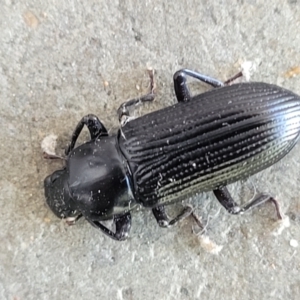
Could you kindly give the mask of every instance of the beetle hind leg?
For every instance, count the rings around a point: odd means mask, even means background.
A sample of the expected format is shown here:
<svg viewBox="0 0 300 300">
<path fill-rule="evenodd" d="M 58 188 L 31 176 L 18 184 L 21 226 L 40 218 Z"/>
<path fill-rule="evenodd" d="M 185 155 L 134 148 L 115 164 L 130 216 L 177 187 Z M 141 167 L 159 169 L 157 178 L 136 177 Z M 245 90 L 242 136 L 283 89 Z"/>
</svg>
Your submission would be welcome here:
<svg viewBox="0 0 300 300">
<path fill-rule="evenodd" d="M 114 232 L 106 227 L 98 221 L 88 220 L 95 228 L 99 229 L 105 234 L 111 238 L 115 240 L 120 241 L 126 240 L 129 234 L 131 227 L 131 214 L 128 212 L 124 214 L 115 215 L 113 218 L 113 221 L 115 225 L 115 232 Z"/>
<path fill-rule="evenodd" d="M 213 88 L 222 87 L 228 85 L 235 80 L 243 75 L 242 71 L 238 73 L 224 82 L 221 81 L 200 73 L 187 69 L 181 69 L 175 73 L 173 77 L 175 93 L 177 98 L 178 102 L 186 102 L 190 100 L 191 99 L 191 95 L 187 84 L 187 76 L 192 77 L 212 86 Z"/>
<path fill-rule="evenodd" d="M 119 121 L 122 125 L 126 124 L 126 123 L 130 117 L 129 114 L 129 108 L 132 106 L 136 106 L 143 103 L 147 102 L 151 102 L 155 100 L 155 95 L 154 91 L 156 86 L 155 87 L 154 75 L 154 71 L 152 70 L 148 70 L 149 75 L 150 79 L 150 92 L 147 94 L 143 96 L 129 100 L 121 104 L 117 111 L 118 115 Z M 123 120 L 123 117 L 125 117 L 125 120 Z"/>
<path fill-rule="evenodd" d="M 241 70 L 240 72 L 239 72 L 224 82 L 224 85 L 229 85 L 234 81 L 239 78 L 243 76 L 243 74 Z"/>
<path fill-rule="evenodd" d="M 188 69 L 181 69 L 175 73 L 173 77 L 175 93 L 177 98 L 178 102 L 184 102 L 188 101 L 192 98 L 191 97 L 187 83 L 187 76 L 192 77 L 210 85 L 214 87 L 215 88 L 224 86 L 224 83 L 221 81 L 205 75 L 199 73 Z"/>
<path fill-rule="evenodd" d="M 253 208 L 263 204 L 269 201 L 273 202 L 274 203 L 278 219 L 282 220 L 283 219 L 283 215 L 280 208 L 278 201 L 271 196 L 267 194 L 263 193 L 256 195 L 255 198 L 248 203 L 243 206 L 239 206 L 234 200 L 226 187 L 216 189 L 213 191 L 216 197 L 221 204 L 229 213 L 234 214 L 240 214 L 245 212 Z"/>
<path fill-rule="evenodd" d="M 165 209 L 164 205 L 160 205 L 152 209 L 153 214 L 157 222 L 160 227 L 169 227 L 175 224 L 191 215 L 193 211 L 193 208 L 190 206 L 186 206 L 179 215 L 178 215 L 173 219 L 170 220 L 165 211 Z"/>
</svg>

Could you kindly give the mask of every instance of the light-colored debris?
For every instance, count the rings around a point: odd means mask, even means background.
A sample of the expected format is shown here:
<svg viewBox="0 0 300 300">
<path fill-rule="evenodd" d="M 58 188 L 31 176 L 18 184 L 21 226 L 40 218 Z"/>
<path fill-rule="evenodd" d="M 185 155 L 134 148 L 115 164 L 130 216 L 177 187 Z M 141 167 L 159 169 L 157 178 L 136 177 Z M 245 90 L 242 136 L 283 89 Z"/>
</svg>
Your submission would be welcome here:
<svg viewBox="0 0 300 300">
<path fill-rule="evenodd" d="M 34 13 L 30 11 L 26 11 L 23 15 L 24 23 L 25 21 L 26 25 L 34 29 L 39 25 L 39 21 L 35 14 Z"/>
<path fill-rule="evenodd" d="M 70 226 L 75 225 L 76 222 L 78 218 L 76 217 L 67 217 L 65 220 L 66 224 Z"/>
<path fill-rule="evenodd" d="M 43 139 L 41 143 L 41 147 L 44 153 L 50 156 L 57 156 L 55 151 L 57 143 L 57 136 L 53 134 L 50 134 Z"/>
<path fill-rule="evenodd" d="M 290 246 L 296 248 L 300 245 L 299 244 L 297 240 L 293 239 L 291 239 L 290 242 Z"/>
<path fill-rule="evenodd" d="M 294 77 L 298 75 L 300 75 L 300 66 L 295 66 L 297 67 L 294 67 L 290 69 L 286 72 L 284 73 L 284 77 L 289 79 L 290 78 Z"/>
<path fill-rule="evenodd" d="M 218 245 L 212 241 L 211 241 L 209 237 L 204 235 L 200 235 L 199 238 L 200 244 L 203 249 L 207 252 L 213 254 L 219 254 L 223 247 L 223 245 Z"/>
<path fill-rule="evenodd" d="M 257 67 L 256 63 L 255 63 L 251 61 L 245 61 L 241 63 L 241 70 L 246 81 L 250 81 L 250 79 L 256 70 Z"/>
<path fill-rule="evenodd" d="M 275 236 L 281 235 L 281 234 L 285 228 L 291 227 L 290 226 L 290 221 L 288 216 L 284 216 L 282 220 L 278 220 L 275 224 L 275 228 L 272 233 Z"/>
</svg>

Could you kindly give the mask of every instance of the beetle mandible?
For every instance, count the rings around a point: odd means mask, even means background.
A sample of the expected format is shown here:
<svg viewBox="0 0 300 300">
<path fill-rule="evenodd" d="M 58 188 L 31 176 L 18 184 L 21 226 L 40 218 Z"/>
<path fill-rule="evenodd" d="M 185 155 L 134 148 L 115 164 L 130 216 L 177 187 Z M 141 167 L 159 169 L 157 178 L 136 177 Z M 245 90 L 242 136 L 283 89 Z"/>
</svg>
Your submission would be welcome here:
<svg viewBox="0 0 300 300">
<path fill-rule="evenodd" d="M 181 69 L 174 74 L 174 87 L 178 103 L 135 119 L 130 118 L 128 108 L 134 104 L 154 100 L 153 84 L 149 95 L 123 103 L 118 110 L 121 126 L 115 135 L 109 135 L 104 125 L 95 115 L 88 115 L 82 118 L 73 132 L 70 145 L 66 150 L 66 163 L 64 168 L 56 171 L 44 179 L 46 202 L 56 216 L 69 219 L 82 216 L 94 226 L 115 240 L 123 240 L 127 238 L 131 225 L 131 210 L 140 205 L 151 209 L 160 227 L 167 227 L 175 224 L 192 213 L 192 208 L 188 206 L 176 217 L 170 221 L 165 211 L 165 205 L 197 193 L 212 190 L 221 205 L 231 214 L 239 214 L 268 201 L 275 203 L 278 218 L 282 218 L 278 202 L 271 196 L 265 193 L 259 194 L 248 204 L 240 206 L 235 202 L 226 187 L 227 185 L 250 176 L 270 166 L 285 156 L 295 145 L 299 137 L 300 127 L 300 97 L 292 92 L 275 85 L 258 82 L 229 84 L 234 78 L 224 82 L 187 69 Z M 192 97 L 187 85 L 187 75 L 213 86 L 212 90 Z M 75 148 L 76 141 L 84 125 L 88 128 L 90 135 L 89 141 Z M 108 229 L 100 221 L 112 219 L 115 225 L 115 230 Z"/>
</svg>

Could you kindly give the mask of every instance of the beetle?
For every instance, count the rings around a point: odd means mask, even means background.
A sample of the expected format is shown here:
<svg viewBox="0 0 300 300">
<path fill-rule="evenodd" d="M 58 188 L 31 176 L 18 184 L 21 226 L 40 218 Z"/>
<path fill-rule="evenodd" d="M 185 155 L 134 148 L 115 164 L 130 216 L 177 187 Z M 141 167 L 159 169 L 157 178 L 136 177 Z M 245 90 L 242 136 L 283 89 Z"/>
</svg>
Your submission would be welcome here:
<svg viewBox="0 0 300 300">
<path fill-rule="evenodd" d="M 151 208 L 159 226 L 167 227 L 175 224 L 192 213 L 192 208 L 187 205 L 177 217 L 170 220 L 165 211 L 165 205 L 200 192 L 212 191 L 223 207 L 231 214 L 239 214 L 268 201 L 275 203 L 278 219 L 282 218 L 279 203 L 267 193 L 258 194 L 249 204 L 240 207 L 233 199 L 226 186 L 239 180 L 244 179 L 272 165 L 286 155 L 295 145 L 299 137 L 300 127 L 300 97 L 294 93 L 275 85 L 259 82 L 229 84 L 236 78 L 223 82 L 188 69 L 181 69 L 175 73 L 173 79 L 177 103 L 173 105 L 134 119 L 129 116 L 129 107 L 138 103 L 154 100 L 153 83 L 150 93 L 146 96 L 123 103 L 118 110 L 121 126 L 115 134 L 109 135 L 105 127 L 97 117 L 91 114 L 82 118 L 73 132 L 70 144 L 66 151 L 66 163 L 64 168 L 56 171 L 45 178 L 44 185 L 46 202 L 56 216 L 70 220 L 82 216 L 95 227 L 115 240 L 125 240 L 128 236 L 131 225 L 131 210 L 138 206 Z M 212 90 L 194 96 L 190 94 L 187 83 L 187 77 L 192 77 L 212 86 Z M 75 148 L 75 143 L 84 125 L 88 128 L 91 139 Z M 109 229 L 102 223 L 106 220 L 113 220 L 115 230 Z"/>
</svg>

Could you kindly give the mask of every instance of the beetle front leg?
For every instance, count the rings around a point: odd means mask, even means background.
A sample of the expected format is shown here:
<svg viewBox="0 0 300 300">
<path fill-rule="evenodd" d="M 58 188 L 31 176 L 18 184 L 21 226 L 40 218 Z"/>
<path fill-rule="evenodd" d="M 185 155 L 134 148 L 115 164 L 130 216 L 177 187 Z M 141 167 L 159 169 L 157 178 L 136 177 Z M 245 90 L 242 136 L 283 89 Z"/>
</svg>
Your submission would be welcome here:
<svg viewBox="0 0 300 300">
<path fill-rule="evenodd" d="M 152 211 L 157 222 L 160 227 L 168 227 L 174 225 L 178 222 L 186 218 L 192 214 L 193 210 L 194 209 L 190 206 L 186 206 L 179 215 L 177 215 L 174 219 L 170 220 L 166 214 L 164 205 L 160 205 L 152 209 Z"/>
<path fill-rule="evenodd" d="M 98 118 L 98 117 L 92 114 L 90 114 L 85 116 L 79 121 L 72 135 L 71 142 L 67 149 L 66 148 L 65 153 L 67 156 L 74 147 L 78 137 L 80 134 L 82 130 L 84 125 L 86 125 L 90 133 L 91 139 L 93 139 L 100 135 L 108 135 L 106 128 Z"/>
<path fill-rule="evenodd" d="M 112 231 L 103 225 L 98 221 L 95 221 L 87 219 L 92 225 L 98 229 L 99 229 L 105 234 L 111 238 L 115 240 L 120 241 L 126 240 L 129 234 L 131 227 L 131 214 L 128 212 L 124 214 L 115 215 L 113 218 L 113 221 L 115 225 L 115 232 Z"/>
<path fill-rule="evenodd" d="M 260 205 L 266 203 L 264 202 L 270 201 L 274 203 L 276 210 L 278 219 L 282 220 L 283 219 L 283 215 L 280 208 L 278 201 L 271 196 L 267 194 L 262 193 L 257 195 L 253 200 L 241 207 L 235 202 L 231 195 L 226 187 L 216 189 L 213 191 L 215 195 L 218 200 L 227 211 L 232 214 L 240 214 Z"/>
</svg>

